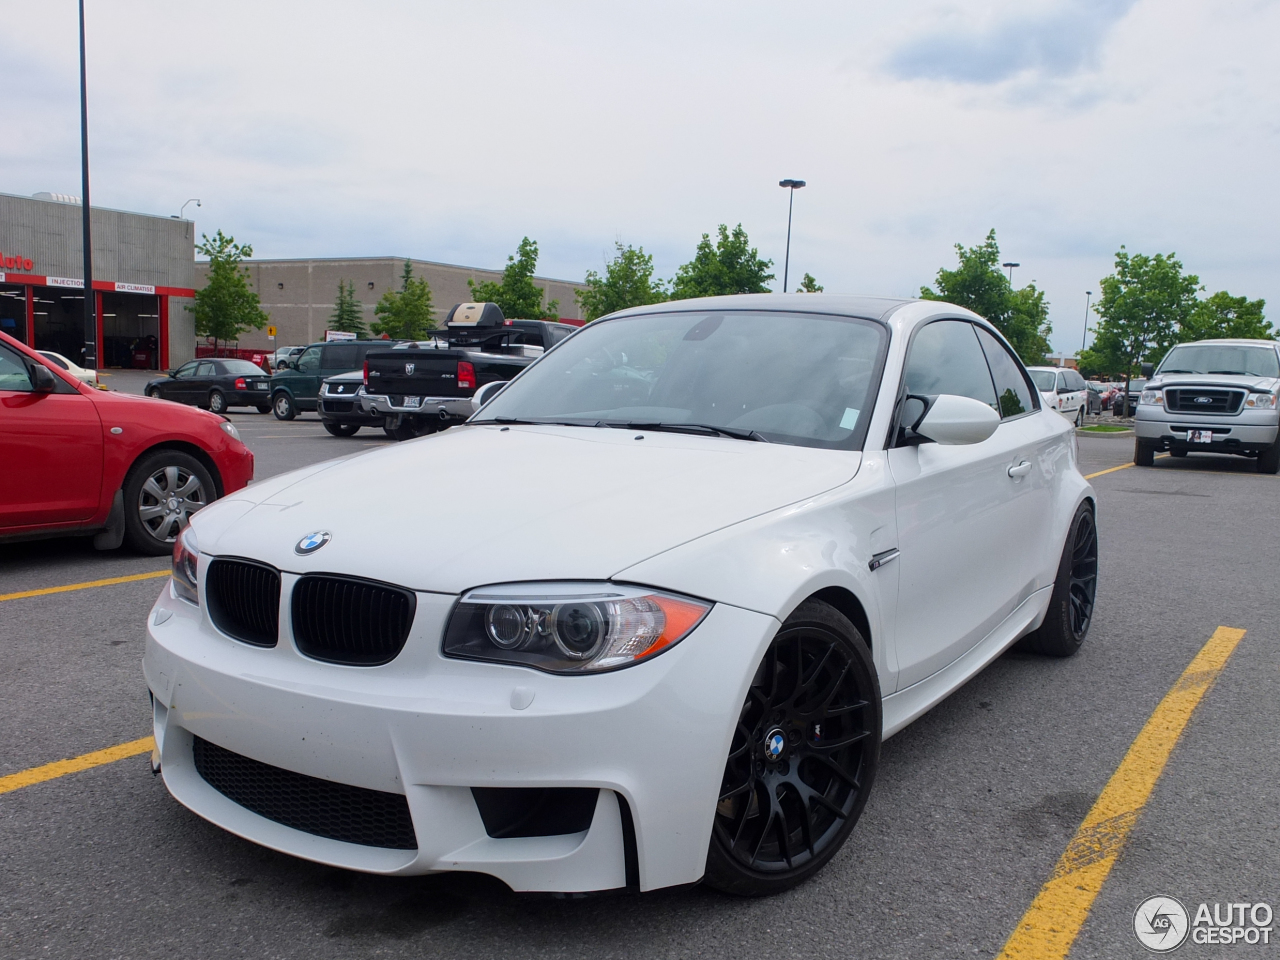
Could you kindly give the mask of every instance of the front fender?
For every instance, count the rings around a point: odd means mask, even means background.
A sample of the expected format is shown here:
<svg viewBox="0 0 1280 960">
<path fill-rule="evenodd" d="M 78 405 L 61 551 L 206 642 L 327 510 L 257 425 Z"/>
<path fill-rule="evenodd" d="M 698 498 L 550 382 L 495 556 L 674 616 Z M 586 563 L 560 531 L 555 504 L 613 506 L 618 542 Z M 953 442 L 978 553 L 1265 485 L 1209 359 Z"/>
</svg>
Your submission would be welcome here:
<svg viewBox="0 0 1280 960">
<path fill-rule="evenodd" d="M 617 572 L 612 579 L 652 585 L 752 610 L 783 621 L 807 598 L 826 588 L 846 589 L 861 604 L 870 627 L 872 653 L 883 694 L 896 690 L 898 665 L 893 637 L 899 572 L 892 561 L 874 571 L 868 569 L 872 555 L 897 546 L 894 491 L 883 452 L 868 454 L 854 479 L 824 494 L 710 533 Z"/>
</svg>

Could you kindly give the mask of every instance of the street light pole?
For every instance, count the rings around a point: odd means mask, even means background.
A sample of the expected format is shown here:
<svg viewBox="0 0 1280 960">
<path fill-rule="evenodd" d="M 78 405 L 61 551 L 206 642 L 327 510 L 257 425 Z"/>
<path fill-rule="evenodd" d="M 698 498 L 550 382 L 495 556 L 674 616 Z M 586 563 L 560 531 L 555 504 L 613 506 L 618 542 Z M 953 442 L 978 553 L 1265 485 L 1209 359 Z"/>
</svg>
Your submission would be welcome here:
<svg viewBox="0 0 1280 960">
<path fill-rule="evenodd" d="M 795 189 L 803 188 L 807 181 L 791 179 L 785 179 L 779 182 L 779 186 L 789 189 L 788 223 L 787 232 L 786 251 L 784 261 L 784 293 L 787 292 L 789 269 L 789 251 L 791 232 L 793 202 Z"/>
<path fill-rule="evenodd" d="M 1009 270 L 1009 281 L 1011 287 L 1012 285 L 1012 279 L 1013 269 L 1020 266 L 1020 263 L 1016 262 L 1005 262 L 1001 265 Z"/>
<path fill-rule="evenodd" d="M 84 329 L 85 333 L 84 366 L 88 369 L 98 369 L 96 298 L 92 284 L 92 252 L 87 107 L 86 50 L 84 0 L 79 0 L 79 35 L 82 158 L 82 224 L 84 303 Z"/>
<path fill-rule="evenodd" d="M 1087 333 L 1088 315 L 1091 301 L 1092 291 L 1086 291 L 1086 308 L 1084 318 L 1084 330 L 1082 334 L 1082 344 L 1081 351 L 1085 350 L 1085 345 L 1087 337 Z"/>
</svg>

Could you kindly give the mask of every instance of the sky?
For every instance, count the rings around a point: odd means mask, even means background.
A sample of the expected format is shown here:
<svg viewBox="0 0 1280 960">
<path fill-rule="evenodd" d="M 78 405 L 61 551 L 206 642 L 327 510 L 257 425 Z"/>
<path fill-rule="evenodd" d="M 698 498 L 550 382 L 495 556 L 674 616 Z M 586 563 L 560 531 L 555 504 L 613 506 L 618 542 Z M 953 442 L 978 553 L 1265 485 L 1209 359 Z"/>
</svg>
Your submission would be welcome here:
<svg viewBox="0 0 1280 960">
<path fill-rule="evenodd" d="M 782 280 L 787 222 L 786 177 L 808 181 L 795 195 L 789 275 L 813 274 L 828 292 L 910 296 L 994 228 L 1017 285 L 1034 280 L 1048 295 L 1054 349 L 1075 352 L 1081 343 L 1087 294 L 1112 270 L 1115 251 L 1175 253 L 1206 287 L 1280 304 L 1280 0 L 1031 0 L 765 3 L 656 0 L 647 4 L 270 0 L 193 5 L 151 0 L 86 0 L 93 204 L 174 215 L 187 199 L 199 233 L 223 229 L 264 257 L 402 256 L 482 267 L 499 267 L 526 234 L 540 244 L 539 274 L 575 281 L 603 265 L 617 241 L 645 247 L 663 278 L 691 258 L 700 234 L 740 222 Z M 76 4 L 69 0 L 6 5 L 0 45 L 0 192 L 80 194 Z"/>
</svg>

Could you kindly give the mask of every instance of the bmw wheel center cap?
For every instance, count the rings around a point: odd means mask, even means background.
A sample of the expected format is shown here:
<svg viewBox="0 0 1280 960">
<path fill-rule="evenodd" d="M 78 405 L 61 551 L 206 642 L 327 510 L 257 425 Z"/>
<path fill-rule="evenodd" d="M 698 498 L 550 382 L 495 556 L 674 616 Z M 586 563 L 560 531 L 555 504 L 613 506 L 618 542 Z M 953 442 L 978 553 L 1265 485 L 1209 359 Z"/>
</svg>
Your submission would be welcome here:
<svg viewBox="0 0 1280 960">
<path fill-rule="evenodd" d="M 775 728 L 766 737 L 764 743 L 765 756 L 768 760 L 775 761 L 781 758 L 785 752 L 786 744 L 786 738 L 781 730 Z"/>
<path fill-rule="evenodd" d="M 298 555 L 308 555 L 318 550 L 331 540 L 331 533 L 327 531 L 316 531 L 305 536 L 297 543 L 294 549 Z"/>
</svg>

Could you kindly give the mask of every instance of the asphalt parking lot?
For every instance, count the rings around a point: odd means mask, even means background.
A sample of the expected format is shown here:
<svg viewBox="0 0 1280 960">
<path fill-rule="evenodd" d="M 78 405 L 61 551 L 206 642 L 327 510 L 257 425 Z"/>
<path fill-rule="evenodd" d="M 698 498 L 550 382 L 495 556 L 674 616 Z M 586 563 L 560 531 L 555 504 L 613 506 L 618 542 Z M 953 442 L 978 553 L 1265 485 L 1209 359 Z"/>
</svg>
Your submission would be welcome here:
<svg viewBox="0 0 1280 960">
<path fill-rule="evenodd" d="M 517 896 L 483 875 L 385 879 L 321 867 L 256 847 L 204 822 L 171 800 L 144 753 L 22 786 L 22 772 L 148 736 L 151 716 L 140 667 L 144 617 L 164 579 L 135 579 L 65 592 L 10 595 L 166 570 L 164 560 L 94 552 L 86 540 L 0 546 L 0 644 L 4 650 L 0 766 L 0 954 L 6 957 L 480 957 L 951 958 L 999 955 L 1162 698 L 1205 679 L 1183 672 L 1221 626 L 1247 631 L 1193 713 L 1146 803 L 1125 824 L 1127 841 L 1101 850 L 1116 860 L 1080 926 L 1070 957 L 1147 957 L 1133 933 L 1134 910 L 1152 894 L 1171 895 L 1188 905 L 1267 902 L 1280 910 L 1280 735 L 1280 662 L 1276 596 L 1280 586 L 1280 478 L 1258 475 L 1248 460 L 1198 455 L 1131 469 L 1132 441 L 1081 437 L 1082 465 L 1097 489 L 1101 558 L 1099 604 L 1091 635 L 1079 655 L 1063 662 L 1009 652 L 943 704 L 884 745 L 879 779 L 853 839 L 816 880 L 764 902 L 733 900 L 699 887 L 574 899 Z M 327 436 L 313 413 L 285 424 L 266 414 L 231 415 L 257 459 L 257 477 L 387 443 L 380 430 L 341 440 Z M 1179 957 L 1272 956 L 1280 950 L 1275 936 L 1270 945 L 1181 946 Z M 1037 948 L 1006 956 L 1050 956 Z"/>
</svg>

